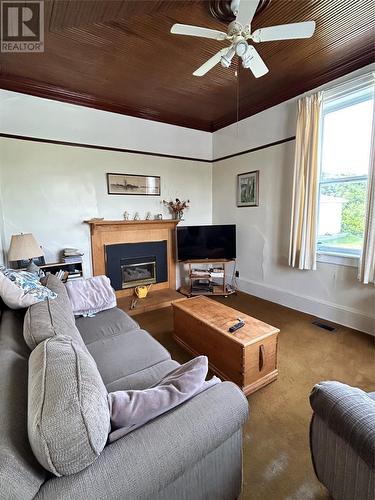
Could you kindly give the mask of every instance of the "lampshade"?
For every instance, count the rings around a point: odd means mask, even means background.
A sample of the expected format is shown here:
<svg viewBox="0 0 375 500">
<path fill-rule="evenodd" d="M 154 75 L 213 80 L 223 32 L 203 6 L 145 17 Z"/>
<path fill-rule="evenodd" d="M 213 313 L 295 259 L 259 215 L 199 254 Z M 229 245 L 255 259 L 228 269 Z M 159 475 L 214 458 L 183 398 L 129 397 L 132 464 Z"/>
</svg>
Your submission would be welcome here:
<svg viewBox="0 0 375 500">
<path fill-rule="evenodd" d="M 8 254 L 8 260 L 11 261 L 25 260 L 30 259 L 44 255 L 43 251 L 33 235 L 34 234 L 29 233 L 21 234 L 16 235 L 12 235 L 9 249 Z"/>
</svg>

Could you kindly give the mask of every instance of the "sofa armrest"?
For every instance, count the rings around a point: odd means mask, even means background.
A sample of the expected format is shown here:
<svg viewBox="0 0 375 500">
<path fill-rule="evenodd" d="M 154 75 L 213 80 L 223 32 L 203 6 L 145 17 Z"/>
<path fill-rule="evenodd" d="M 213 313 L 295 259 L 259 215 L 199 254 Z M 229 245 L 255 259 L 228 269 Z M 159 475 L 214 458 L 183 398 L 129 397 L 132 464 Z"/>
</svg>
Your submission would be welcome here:
<svg viewBox="0 0 375 500">
<path fill-rule="evenodd" d="M 211 451 L 217 448 L 241 428 L 248 416 L 248 402 L 237 386 L 230 382 L 224 382 L 214 386 L 174 409 L 105 447 L 99 458 L 89 467 L 74 475 L 51 479 L 44 484 L 36 498 L 40 499 L 93 498 L 103 498 L 110 500 L 128 498 L 149 498 L 179 477 L 187 469 L 191 467 Z"/>
<path fill-rule="evenodd" d="M 375 401 L 359 388 L 355 388 L 339 382 L 331 381 L 326 381 L 315 385 L 310 395 L 310 403 L 313 410 L 327 425 L 330 429 L 347 442 L 356 452 L 370 467 L 374 468 L 375 464 Z"/>
</svg>

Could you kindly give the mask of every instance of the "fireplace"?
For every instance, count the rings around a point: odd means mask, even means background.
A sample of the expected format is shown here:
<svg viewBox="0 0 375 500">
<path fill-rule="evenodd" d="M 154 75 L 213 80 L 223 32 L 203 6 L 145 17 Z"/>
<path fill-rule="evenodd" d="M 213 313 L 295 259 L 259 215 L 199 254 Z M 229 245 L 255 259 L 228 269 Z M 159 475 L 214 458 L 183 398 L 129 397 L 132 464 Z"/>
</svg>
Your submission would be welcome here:
<svg viewBox="0 0 375 500">
<path fill-rule="evenodd" d="M 152 284 L 156 283 L 156 256 L 149 256 L 151 257 L 125 258 L 120 261 L 122 277 L 122 289 L 130 288 L 135 286 Z"/>
<path fill-rule="evenodd" d="M 106 269 L 106 274 L 110 278 L 112 286 L 116 291 L 129 289 L 141 285 L 163 283 L 168 281 L 167 245 L 167 241 L 164 240 L 160 241 L 151 241 L 105 245 Z"/>
</svg>

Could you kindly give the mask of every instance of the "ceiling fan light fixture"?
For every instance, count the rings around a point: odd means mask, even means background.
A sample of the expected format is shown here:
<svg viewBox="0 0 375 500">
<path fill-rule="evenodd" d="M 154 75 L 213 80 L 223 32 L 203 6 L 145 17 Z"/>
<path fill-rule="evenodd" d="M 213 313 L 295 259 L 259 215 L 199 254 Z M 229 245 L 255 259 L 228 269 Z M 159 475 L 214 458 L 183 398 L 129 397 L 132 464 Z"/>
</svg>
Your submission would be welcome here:
<svg viewBox="0 0 375 500">
<path fill-rule="evenodd" d="M 231 64 L 233 58 L 235 54 L 236 53 L 234 48 L 232 46 L 221 58 L 221 66 L 225 68 L 228 68 Z"/>
<path fill-rule="evenodd" d="M 245 39 L 242 38 L 235 43 L 235 51 L 238 56 L 242 58 L 243 57 L 244 57 L 248 50 L 248 44 Z"/>
<path fill-rule="evenodd" d="M 229 0 L 225 0 L 228 9 L 232 9 L 236 17 L 228 26 L 227 33 L 213 29 L 175 23 L 171 29 L 171 33 L 182 35 L 221 40 L 226 40 L 230 42 L 230 46 L 220 50 L 193 72 L 193 76 L 203 76 L 220 62 L 223 68 L 229 68 L 235 54 L 242 59 L 242 67 L 250 69 L 255 78 L 260 78 L 270 71 L 253 44 L 249 45 L 248 40 L 256 43 L 285 40 L 309 38 L 313 35 L 316 25 L 315 21 L 299 22 L 260 28 L 252 32 L 251 25 L 254 17 L 260 4 L 268 3 L 272 0 L 231 0 L 229 8 Z M 216 3 L 223 0 L 209 0 Z"/>
</svg>

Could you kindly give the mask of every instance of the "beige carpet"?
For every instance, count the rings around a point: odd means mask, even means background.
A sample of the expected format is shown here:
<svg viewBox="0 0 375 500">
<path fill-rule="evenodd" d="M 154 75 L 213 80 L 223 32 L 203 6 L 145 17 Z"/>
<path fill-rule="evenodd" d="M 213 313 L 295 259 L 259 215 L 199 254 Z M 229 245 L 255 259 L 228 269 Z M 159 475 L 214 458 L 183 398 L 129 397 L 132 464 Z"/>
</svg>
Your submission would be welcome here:
<svg viewBox="0 0 375 500">
<path fill-rule="evenodd" d="M 277 500 L 288 499 L 292 500 L 329 499 L 328 493 L 315 477 L 311 462 L 309 448 L 309 424 L 311 413 L 308 399 L 309 393 L 314 384 L 322 380 L 338 380 L 351 385 L 358 386 L 367 391 L 375 391 L 375 379 L 374 364 L 375 358 L 374 337 L 340 326 L 334 335 L 311 324 L 314 317 L 244 294 L 239 294 L 221 300 L 228 305 L 273 325 L 281 330 L 279 337 L 279 379 L 248 397 L 250 408 L 250 416 L 244 431 L 244 485 L 242 499 Z M 135 319 L 170 351 L 173 358 L 181 362 L 188 361 L 189 355 L 172 340 L 173 325 L 172 312 L 169 308 L 138 315 Z"/>
</svg>

